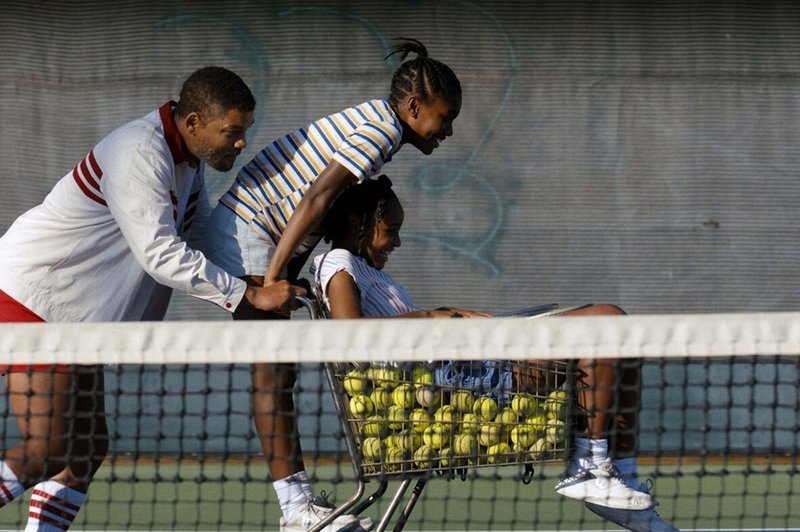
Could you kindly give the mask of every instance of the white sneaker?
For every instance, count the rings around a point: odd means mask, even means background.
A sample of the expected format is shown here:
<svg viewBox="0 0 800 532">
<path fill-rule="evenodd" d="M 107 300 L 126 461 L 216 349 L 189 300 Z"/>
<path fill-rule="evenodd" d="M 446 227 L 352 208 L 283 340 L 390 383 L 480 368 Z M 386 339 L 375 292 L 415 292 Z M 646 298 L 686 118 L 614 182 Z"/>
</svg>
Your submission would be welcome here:
<svg viewBox="0 0 800 532">
<path fill-rule="evenodd" d="M 309 500 L 308 502 L 296 510 L 288 521 L 283 517 L 280 518 L 280 532 L 307 532 L 330 515 L 333 511 L 331 508 L 320 506 Z M 362 529 L 358 520 L 354 515 L 345 514 L 339 516 L 332 522 L 322 529 L 322 532 L 355 532 L 363 530 Z"/>
<path fill-rule="evenodd" d="M 285 532 L 306 532 L 329 516 L 335 510 L 335 505 L 328 501 L 324 491 L 321 497 L 314 497 L 295 511 L 289 520 L 280 519 L 280 531 Z M 357 517 L 351 514 L 344 514 L 339 516 L 325 527 L 321 532 L 368 532 L 374 527 L 374 523 L 370 517 Z"/>
<path fill-rule="evenodd" d="M 584 502 L 586 508 L 608 521 L 621 526 L 627 530 L 635 532 L 681 532 L 669 523 L 662 519 L 655 509 L 651 508 L 646 510 L 625 510 L 612 508 L 595 504 L 588 502 Z"/>
<path fill-rule="evenodd" d="M 336 505 L 328 501 L 329 494 L 322 490 L 319 496 L 315 497 L 310 501 L 315 505 L 335 511 Z M 357 516 L 361 529 L 368 532 L 374 527 L 374 522 L 369 516 Z"/>
<path fill-rule="evenodd" d="M 636 491 L 625 484 L 617 470 L 611 462 L 605 462 L 590 469 L 581 469 L 572 474 L 568 472 L 555 487 L 556 492 L 567 497 L 607 507 L 626 510 L 645 510 L 653 507 L 655 502 L 649 494 Z"/>
</svg>

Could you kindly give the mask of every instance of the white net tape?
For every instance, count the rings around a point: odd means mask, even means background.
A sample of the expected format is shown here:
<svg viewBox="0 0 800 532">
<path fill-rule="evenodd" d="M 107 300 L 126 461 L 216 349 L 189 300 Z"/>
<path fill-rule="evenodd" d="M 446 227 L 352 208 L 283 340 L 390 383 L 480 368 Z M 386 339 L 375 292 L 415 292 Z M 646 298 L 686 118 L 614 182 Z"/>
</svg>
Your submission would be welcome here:
<svg viewBox="0 0 800 532">
<path fill-rule="evenodd" d="M 477 353 L 492 353 L 493 357 L 513 359 L 533 358 L 546 359 L 585 357 L 723 357 L 737 355 L 779 356 L 800 354 L 800 313 L 687 314 L 610 317 L 453 319 L 321 321 L 93 323 L 89 324 L 0 324 L 0 358 L 3 363 L 200 363 L 299 362 L 458 359 L 474 359 Z"/>
</svg>

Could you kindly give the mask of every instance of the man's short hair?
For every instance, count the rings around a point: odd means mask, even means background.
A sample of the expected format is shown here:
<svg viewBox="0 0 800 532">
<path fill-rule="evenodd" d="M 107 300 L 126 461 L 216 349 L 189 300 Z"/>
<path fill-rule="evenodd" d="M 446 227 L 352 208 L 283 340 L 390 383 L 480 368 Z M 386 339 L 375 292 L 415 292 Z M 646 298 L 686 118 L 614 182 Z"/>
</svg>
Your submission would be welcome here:
<svg viewBox="0 0 800 532">
<path fill-rule="evenodd" d="M 255 98 L 246 83 L 235 73 L 222 67 L 208 66 L 197 70 L 188 77 L 182 87 L 176 109 L 179 116 L 184 117 L 193 112 L 197 113 L 205 123 L 232 110 L 247 112 L 253 111 L 255 107 Z"/>
</svg>

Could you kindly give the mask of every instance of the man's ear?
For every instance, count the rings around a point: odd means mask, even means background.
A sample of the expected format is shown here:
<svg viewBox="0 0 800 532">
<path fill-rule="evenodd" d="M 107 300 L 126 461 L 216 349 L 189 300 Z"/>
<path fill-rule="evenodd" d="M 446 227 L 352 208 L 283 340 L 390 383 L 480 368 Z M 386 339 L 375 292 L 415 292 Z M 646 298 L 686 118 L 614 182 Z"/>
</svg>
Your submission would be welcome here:
<svg viewBox="0 0 800 532">
<path fill-rule="evenodd" d="M 187 130 L 191 133 L 194 133 L 197 128 L 201 125 L 201 121 L 199 116 L 197 112 L 191 112 L 184 118 L 184 122 Z"/>
</svg>

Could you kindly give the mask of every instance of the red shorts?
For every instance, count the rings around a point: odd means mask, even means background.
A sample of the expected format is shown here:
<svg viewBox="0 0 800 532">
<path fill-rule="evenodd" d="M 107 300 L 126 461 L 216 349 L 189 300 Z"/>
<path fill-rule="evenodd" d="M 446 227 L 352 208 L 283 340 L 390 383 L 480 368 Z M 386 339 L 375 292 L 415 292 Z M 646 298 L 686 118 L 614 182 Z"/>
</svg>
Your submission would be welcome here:
<svg viewBox="0 0 800 532">
<path fill-rule="evenodd" d="M 10 297 L 0 289 L 0 323 L 42 322 L 44 322 L 44 320 L 17 301 Z M 68 365 L 38 364 L 34 365 L 24 364 L 0 364 L 0 374 L 4 374 L 12 372 L 45 371 L 53 371 L 61 373 L 71 372 L 71 367 Z"/>
</svg>

